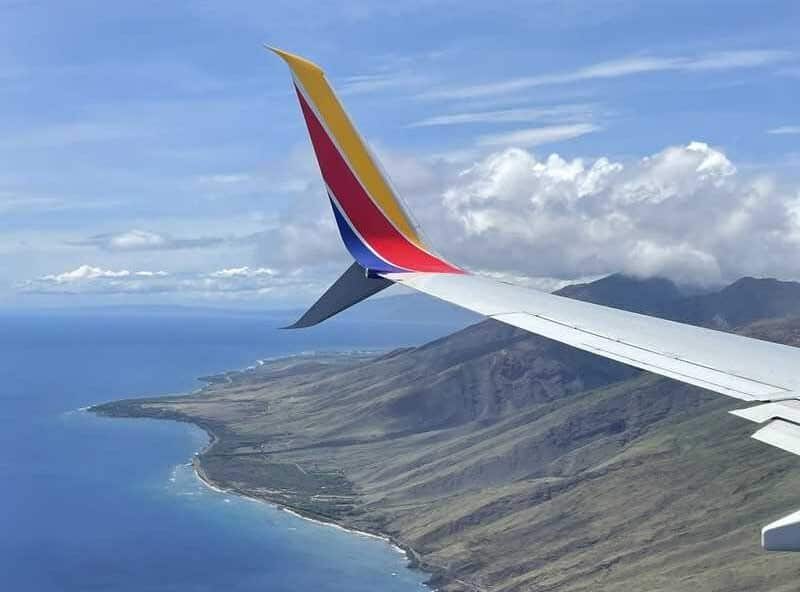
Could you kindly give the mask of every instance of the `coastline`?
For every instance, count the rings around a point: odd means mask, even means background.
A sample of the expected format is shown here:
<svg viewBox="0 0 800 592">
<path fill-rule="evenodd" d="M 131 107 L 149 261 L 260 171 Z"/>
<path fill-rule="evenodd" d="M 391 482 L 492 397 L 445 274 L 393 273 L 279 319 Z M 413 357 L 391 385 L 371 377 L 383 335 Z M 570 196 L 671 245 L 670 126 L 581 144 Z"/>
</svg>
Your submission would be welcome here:
<svg viewBox="0 0 800 592">
<path fill-rule="evenodd" d="M 799 462 L 750 439 L 752 429 L 727 413 L 733 404 L 689 387 L 628 370 L 538 338 L 526 337 L 498 323 L 487 322 L 431 343 L 356 363 L 338 359 L 312 358 L 267 362 L 255 371 L 232 374 L 194 394 L 112 402 L 94 408 L 103 415 L 168 419 L 192 423 L 219 437 L 196 461 L 216 485 L 285 507 L 304 509 L 303 516 L 372 533 L 385 533 L 412 545 L 424 564 L 417 567 L 435 575 L 427 584 L 444 592 L 555 590 L 583 592 L 600 588 L 693 591 L 701 580 L 711 590 L 772 588 L 796 592 L 797 566 L 790 556 L 762 556 L 755 532 L 767 518 L 793 507 L 792 493 L 800 488 Z M 746 334 L 792 345 L 800 343 L 800 318 L 757 321 Z M 370 550 L 369 543 L 307 526 L 286 515 L 279 523 L 299 526 L 308 547 L 323 539 Z M 210 440 L 194 430 L 193 440 L 175 460 L 187 459 Z M 401 567 L 397 556 L 378 546 L 379 555 L 396 561 L 362 566 Z M 185 468 L 181 478 L 196 492 L 205 490 Z M 424 577 L 401 576 L 416 588 Z M 764 579 L 764 561 L 770 561 L 769 582 Z"/>
<path fill-rule="evenodd" d="M 222 484 L 216 482 L 208 476 L 201 464 L 201 455 L 210 450 L 218 440 L 217 436 L 205 426 L 189 421 L 194 425 L 204 431 L 209 438 L 208 444 L 202 449 L 193 455 L 191 462 L 194 475 L 204 486 L 217 493 L 224 494 L 231 494 L 258 503 L 265 504 L 303 520 L 327 527 L 333 528 L 359 536 L 379 540 L 390 545 L 395 551 L 404 555 L 408 563 L 407 568 L 417 570 L 433 576 L 436 575 L 422 566 L 414 550 L 384 533 L 375 533 L 346 526 L 333 520 L 326 520 L 321 515 L 313 516 L 299 508 L 295 508 L 283 503 L 277 502 L 268 498 L 262 498 L 247 494 L 236 489 L 226 487 Z M 432 592 L 436 592 L 437 588 L 427 582 L 423 582 Z"/>
<path fill-rule="evenodd" d="M 378 540 L 391 546 L 392 550 L 405 556 L 407 569 L 415 570 L 426 575 L 427 579 L 422 583 L 430 592 L 437 592 L 441 585 L 456 578 L 446 578 L 440 568 L 423 562 L 414 549 L 386 533 L 355 528 L 339 521 L 334 517 L 297 507 L 282 501 L 250 494 L 227 484 L 211 478 L 203 465 L 203 456 L 213 451 L 223 438 L 215 432 L 213 423 L 185 414 L 155 407 L 151 410 L 144 406 L 166 400 L 186 399 L 203 394 L 214 387 L 214 381 L 224 376 L 226 385 L 232 384 L 236 377 L 247 376 L 270 362 L 283 362 L 294 360 L 304 361 L 314 357 L 305 352 L 295 356 L 285 356 L 257 361 L 256 365 L 237 370 L 228 371 L 211 377 L 198 377 L 206 384 L 185 394 L 173 394 L 150 398 L 117 400 L 85 406 L 79 410 L 111 418 L 118 417 L 158 419 L 190 424 L 202 430 L 208 438 L 206 445 L 194 452 L 190 460 L 195 477 L 207 488 L 217 493 L 236 496 L 258 503 L 265 504 L 300 519 L 319 525 L 337 529 L 353 535 Z M 362 351 L 334 353 L 337 358 L 359 359 L 366 354 Z M 372 356 L 386 353 L 371 351 Z"/>
<path fill-rule="evenodd" d="M 352 534 L 381 541 L 387 543 L 396 551 L 405 555 L 411 569 L 420 569 L 412 566 L 413 558 L 413 551 L 405 549 L 388 535 L 373 533 L 345 526 L 333 521 L 328 521 L 302 514 L 301 510 L 265 499 L 245 494 L 234 489 L 227 489 L 220 485 L 213 482 L 194 461 L 192 465 L 195 476 L 205 487 L 217 493 L 237 496 L 254 502 L 264 504 L 303 520 L 319 525 L 337 529 Z"/>
</svg>

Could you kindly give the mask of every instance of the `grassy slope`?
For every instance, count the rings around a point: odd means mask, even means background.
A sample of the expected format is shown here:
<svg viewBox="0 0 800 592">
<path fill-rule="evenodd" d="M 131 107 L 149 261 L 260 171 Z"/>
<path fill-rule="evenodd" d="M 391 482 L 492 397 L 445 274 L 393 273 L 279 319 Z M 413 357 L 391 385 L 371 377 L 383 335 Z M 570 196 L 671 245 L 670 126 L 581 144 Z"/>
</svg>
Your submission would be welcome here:
<svg viewBox="0 0 800 592">
<path fill-rule="evenodd" d="M 795 509 L 800 501 L 800 459 L 748 439 L 755 426 L 727 414 L 733 402 L 668 380 L 636 374 L 623 367 L 487 321 L 436 343 L 369 361 L 276 362 L 261 369 L 209 387 L 201 396 L 109 405 L 107 413 L 163 416 L 194 421 L 213 431 L 220 439 L 199 461 L 207 477 L 223 485 L 360 528 L 387 533 L 414 549 L 447 589 L 596 591 L 629 590 L 711 591 L 796 590 L 800 567 L 794 556 L 764 554 L 759 549 L 759 529 L 765 523 Z M 797 343 L 800 321 L 763 322 L 748 329 L 757 335 Z"/>
</svg>

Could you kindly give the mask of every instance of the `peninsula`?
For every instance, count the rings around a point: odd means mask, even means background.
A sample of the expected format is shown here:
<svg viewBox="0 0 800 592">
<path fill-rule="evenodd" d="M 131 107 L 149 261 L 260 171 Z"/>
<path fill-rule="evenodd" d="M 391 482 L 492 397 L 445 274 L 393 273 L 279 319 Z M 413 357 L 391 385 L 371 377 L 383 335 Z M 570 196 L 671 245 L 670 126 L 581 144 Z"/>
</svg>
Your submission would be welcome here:
<svg viewBox="0 0 800 592">
<path fill-rule="evenodd" d="M 199 476 L 214 486 L 273 503 L 313 518 L 388 537 L 408 552 L 412 564 L 431 573 L 431 585 L 446 591 L 710 591 L 795 590 L 799 571 L 795 557 L 762 553 L 756 536 L 760 525 L 797 507 L 800 473 L 798 458 L 748 439 L 753 426 L 726 413 L 735 404 L 727 398 L 634 370 L 489 320 L 437 341 L 380 355 L 315 355 L 273 360 L 251 369 L 207 378 L 205 388 L 191 395 L 117 401 L 92 408 L 107 416 L 148 417 L 190 422 L 209 432 L 213 443 L 193 460 Z M 563 290 L 565 295 L 719 328 L 800 346 L 800 284 L 746 278 L 711 294 L 687 296 L 666 280 L 639 280 L 615 276 Z"/>
</svg>

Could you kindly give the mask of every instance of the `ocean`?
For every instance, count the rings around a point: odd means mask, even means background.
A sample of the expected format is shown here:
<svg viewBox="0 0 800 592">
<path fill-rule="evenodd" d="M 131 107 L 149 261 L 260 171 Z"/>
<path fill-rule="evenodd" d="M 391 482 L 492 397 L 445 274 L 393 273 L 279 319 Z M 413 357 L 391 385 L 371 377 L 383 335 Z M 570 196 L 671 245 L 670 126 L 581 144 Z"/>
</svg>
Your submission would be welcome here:
<svg viewBox="0 0 800 592">
<path fill-rule="evenodd" d="M 12 591 L 256 591 L 423 591 L 426 575 L 406 568 L 406 558 L 386 542 L 306 521 L 264 504 L 209 490 L 197 480 L 187 462 L 208 440 L 198 428 L 167 421 L 100 418 L 78 409 L 94 403 L 121 398 L 189 391 L 201 386 L 197 377 L 253 364 L 257 359 L 314 350 L 380 349 L 418 343 L 449 333 L 453 326 L 378 322 L 334 322 L 320 328 L 301 332 L 276 331 L 277 321 L 268 315 L 207 312 L 98 310 L 0 314 L 0 528 L 0 589 Z"/>
</svg>

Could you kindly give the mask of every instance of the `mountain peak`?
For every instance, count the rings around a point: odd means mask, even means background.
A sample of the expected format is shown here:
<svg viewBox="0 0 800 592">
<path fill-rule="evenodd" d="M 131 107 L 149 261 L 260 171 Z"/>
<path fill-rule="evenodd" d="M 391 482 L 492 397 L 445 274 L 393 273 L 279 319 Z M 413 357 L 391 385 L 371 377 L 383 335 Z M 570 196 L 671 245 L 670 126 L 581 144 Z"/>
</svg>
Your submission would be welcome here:
<svg viewBox="0 0 800 592">
<path fill-rule="evenodd" d="M 592 282 L 567 286 L 555 293 L 563 296 L 642 313 L 657 313 L 667 308 L 669 304 L 676 301 L 682 297 L 681 291 L 672 281 L 665 278 L 639 278 L 622 274 L 613 274 Z"/>
<path fill-rule="evenodd" d="M 745 276 L 735 281 L 723 289 L 722 292 L 729 292 L 747 290 L 787 290 L 791 291 L 797 288 L 798 284 L 797 282 L 779 280 L 775 278 L 760 278 L 749 276 Z"/>
<path fill-rule="evenodd" d="M 800 283 L 789 281 L 782 281 L 772 278 L 743 277 L 719 291 L 686 298 L 670 310 L 669 316 L 673 319 L 700 324 L 717 326 L 724 329 L 740 327 L 760 319 L 800 316 Z"/>
</svg>

